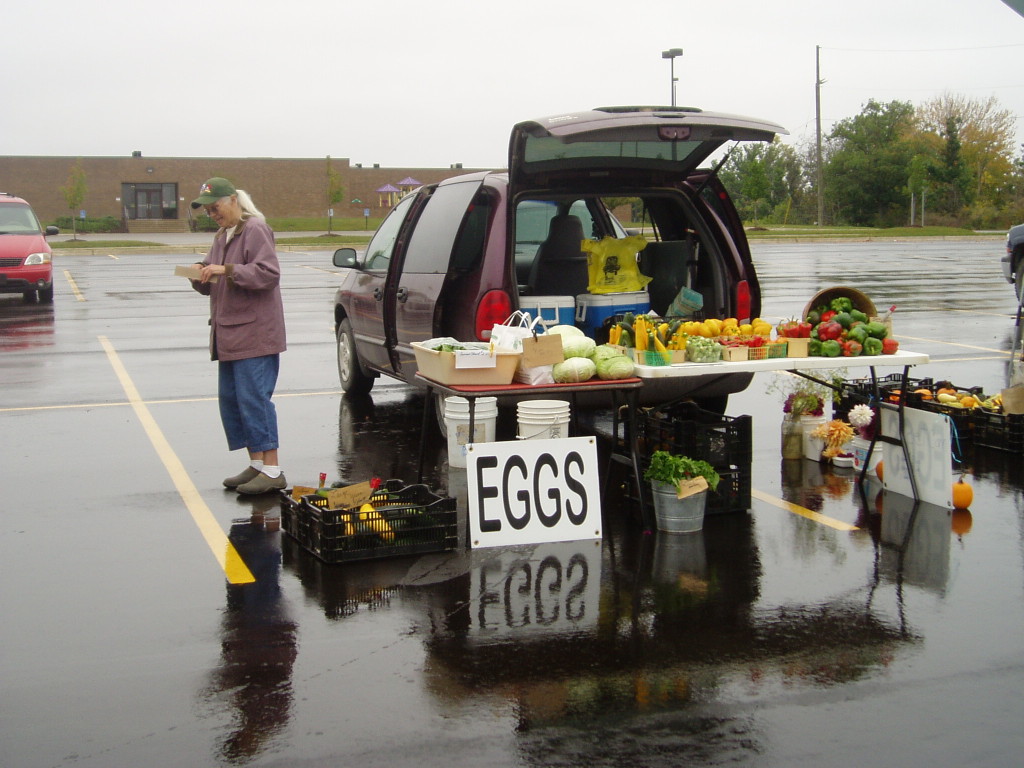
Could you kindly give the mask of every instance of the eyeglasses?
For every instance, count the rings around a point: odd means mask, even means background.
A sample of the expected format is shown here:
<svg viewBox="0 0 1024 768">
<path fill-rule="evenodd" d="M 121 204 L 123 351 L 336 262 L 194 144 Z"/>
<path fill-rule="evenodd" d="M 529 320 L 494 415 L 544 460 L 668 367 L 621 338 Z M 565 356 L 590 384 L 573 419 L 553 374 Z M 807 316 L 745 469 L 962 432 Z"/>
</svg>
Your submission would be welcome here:
<svg viewBox="0 0 1024 768">
<path fill-rule="evenodd" d="M 219 206 L 219 202 L 215 202 L 204 206 L 206 212 L 208 216 L 216 212 Z"/>
</svg>

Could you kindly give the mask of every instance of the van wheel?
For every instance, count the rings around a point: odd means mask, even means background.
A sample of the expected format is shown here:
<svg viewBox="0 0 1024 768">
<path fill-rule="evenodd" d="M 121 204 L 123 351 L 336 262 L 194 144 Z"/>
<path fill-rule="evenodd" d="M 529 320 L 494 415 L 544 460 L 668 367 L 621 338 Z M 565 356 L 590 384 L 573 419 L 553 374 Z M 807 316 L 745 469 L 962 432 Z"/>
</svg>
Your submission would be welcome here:
<svg viewBox="0 0 1024 768">
<path fill-rule="evenodd" d="M 1018 263 L 1015 275 L 1015 289 L 1018 302 L 1021 302 L 1024 291 L 1024 259 L 1022 257 Z"/>
<path fill-rule="evenodd" d="M 339 324 L 336 332 L 337 346 L 337 361 L 340 385 L 344 392 L 356 395 L 366 394 L 370 391 L 374 380 L 363 372 L 355 349 L 354 338 L 349 320 L 345 318 Z"/>
<path fill-rule="evenodd" d="M 40 289 L 38 292 L 38 298 L 41 303 L 51 303 L 54 298 L 54 288 L 52 284 L 50 286 L 44 289 Z"/>
<path fill-rule="evenodd" d="M 434 399 L 434 412 L 441 437 L 447 439 L 447 427 L 444 416 L 445 408 L 445 397 L 441 394 L 436 392 L 431 395 Z"/>
</svg>

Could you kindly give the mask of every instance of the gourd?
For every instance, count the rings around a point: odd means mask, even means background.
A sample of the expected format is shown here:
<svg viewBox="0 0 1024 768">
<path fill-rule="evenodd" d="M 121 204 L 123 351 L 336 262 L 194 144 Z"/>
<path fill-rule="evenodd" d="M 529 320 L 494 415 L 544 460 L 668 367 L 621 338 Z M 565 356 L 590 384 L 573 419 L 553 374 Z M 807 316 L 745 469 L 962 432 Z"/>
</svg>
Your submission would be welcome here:
<svg viewBox="0 0 1024 768">
<path fill-rule="evenodd" d="M 968 509 L 973 499 L 973 487 L 964 481 L 962 476 L 952 487 L 952 500 L 954 508 L 959 509 Z"/>
</svg>

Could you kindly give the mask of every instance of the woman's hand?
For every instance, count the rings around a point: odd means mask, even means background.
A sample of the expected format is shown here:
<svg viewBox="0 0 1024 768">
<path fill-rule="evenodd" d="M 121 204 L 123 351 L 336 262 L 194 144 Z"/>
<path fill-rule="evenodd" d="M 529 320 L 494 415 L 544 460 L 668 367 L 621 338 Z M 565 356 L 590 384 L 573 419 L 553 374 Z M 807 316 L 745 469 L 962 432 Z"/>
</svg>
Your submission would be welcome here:
<svg viewBox="0 0 1024 768">
<path fill-rule="evenodd" d="M 220 275 L 224 275 L 226 272 L 225 266 L 220 264 L 212 264 L 210 265 L 202 265 L 200 272 L 201 276 L 200 281 L 202 283 L 208 283 L 215 276 Z"/>
</svg>

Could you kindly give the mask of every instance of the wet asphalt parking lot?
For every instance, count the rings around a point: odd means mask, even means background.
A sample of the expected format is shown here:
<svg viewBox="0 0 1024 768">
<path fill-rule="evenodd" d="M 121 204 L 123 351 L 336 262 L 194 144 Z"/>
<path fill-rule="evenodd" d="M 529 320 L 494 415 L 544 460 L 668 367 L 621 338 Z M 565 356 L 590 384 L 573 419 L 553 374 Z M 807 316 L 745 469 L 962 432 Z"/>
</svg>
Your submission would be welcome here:
<svg viewBox="0 0 1024 768">
<path fill-rule="evenodd" d="M 1024 718 L 1024 488 L 1020 453 L 963 447 L 961 465 L 975 489 L 969 514 L 878 493 L 877 480 L 860 493 L 852 472 L 778 457 L 782 397 L 770 386 L 781 374 L 758 374 L 749 390 L 731 399 L 728 414 L 754 416 L 753 501 L 749 512 L 709 516 L 702 533 L 682 538 L 644 534 L 614 480 L 604 506 L 607 518 L 603 540 L 512 549 L 465 551 L 334 566 L 322 564 L 264 522 L 278 514 L 277 499 L 242 499 L 220 486 L 245 460 L 226 451 L 215 400 L 216 372 L 206 353 L 207 301 L 170 273 L 192 255 L 169 252 L 56 256 L 56 299 L 51 306 L 0 295 L 0 341 L 3 519 L 0 529 L 0 765 L 5 768 L 159 766 L 677 766 L 1018 766 Z M 769 320 L 795 315 L 820 287 L 852 284 L 884 307 L 896 304 L 895 331 L 904 348 L 929 354 L 931 362 L 910 373 L 996 392 L 1006 384 L 1016 301 L 997 270 L 1002 240 L 752 244 Z M 350 401 L 338 391 L 331 312 L 335 275 L 327 251 L 281 253 L 289 343 L 277 390 L 283 466 L 291 483 L 415 476 L 422 400 L 414 390 L 381 380 L 369 397 Z M 445 442 L 434 432 L 427 439 L 427 483 L 466 506 L 465 472 L 448 469 Z M 228 539 L 256 580 L 233 585 Z"/>
</svg>

